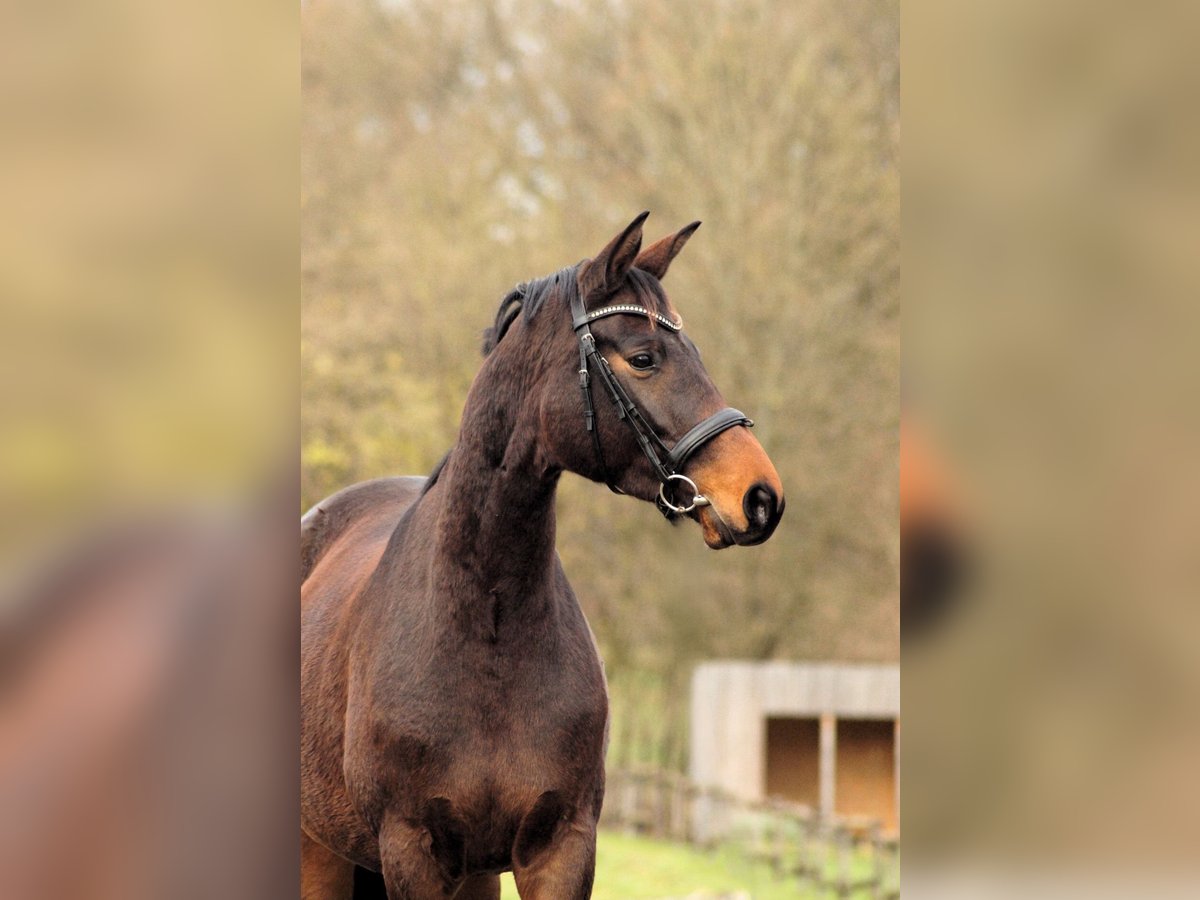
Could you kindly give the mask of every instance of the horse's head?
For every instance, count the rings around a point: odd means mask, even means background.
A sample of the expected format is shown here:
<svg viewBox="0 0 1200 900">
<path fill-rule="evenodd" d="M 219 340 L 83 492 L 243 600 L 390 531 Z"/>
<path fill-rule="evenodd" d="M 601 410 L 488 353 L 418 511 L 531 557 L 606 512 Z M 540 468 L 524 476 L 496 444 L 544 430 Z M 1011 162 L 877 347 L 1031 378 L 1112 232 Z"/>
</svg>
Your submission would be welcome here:
<svg viewBox="0 0 1200 900">
<path fill-rule="evenodd" d="M 730 410 L 702 364 L 697 348 L 679 327 L 682 321 L 660 285 L 672 261 L 701 223 L 695 222 L 641 251 L 643 213 L 596 255 L 575 269 L 575 284 L 566 285 L 566 294 L 576 291 L 571 326 L 555 315 L 554 342 L 561 351 L 569 341 L 573 354 L 569 370 L 563 363 L 565 352 L 553 354 L 558 362 L 542 401 L 543 434 L 555 464 L 644 500 L 657 501 L 670 518 L 682 513 L 700 522 L 706 543 L 713 548 L 762 543 L 772 534 L 784 510 L 783 486 L 772 463 L 747 426 L 750 421 Z M 682 460 L 671 458 L 684 436 L 696 448 Z M 594 408 L 596 436 L 585 427 L 585 412 L 589 404 Z M 581 390 L 579 368 L 588 368 L 589 397 Z M 596 353 L 587 358 L 592 339 Z"/>
</svg>

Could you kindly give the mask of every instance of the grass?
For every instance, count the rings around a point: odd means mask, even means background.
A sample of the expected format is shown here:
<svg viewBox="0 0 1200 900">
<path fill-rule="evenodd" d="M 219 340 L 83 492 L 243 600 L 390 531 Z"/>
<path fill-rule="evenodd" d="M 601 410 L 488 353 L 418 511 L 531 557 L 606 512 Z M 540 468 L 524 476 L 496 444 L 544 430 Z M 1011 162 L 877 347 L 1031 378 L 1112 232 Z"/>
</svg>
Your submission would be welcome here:
<svg viewBox="0 0 1200 900">
<path fill-rule="evenodd" d="M 796 881 L 778 879 L 768 865 L 749 861 L 731 849 L 708 854 L 681 845 L 609 831 L 601 831 L 599 836 L 597 868 L 593 900 L 660 900 L 707 897 L 739 892 L 757 900 L 796 900 L 801 897 L 818 897 L 816 893 L 802 892 Z M 517 900 L 517 894 L 510 873 L 502 876 L 502 900 Z"/>
</svg>

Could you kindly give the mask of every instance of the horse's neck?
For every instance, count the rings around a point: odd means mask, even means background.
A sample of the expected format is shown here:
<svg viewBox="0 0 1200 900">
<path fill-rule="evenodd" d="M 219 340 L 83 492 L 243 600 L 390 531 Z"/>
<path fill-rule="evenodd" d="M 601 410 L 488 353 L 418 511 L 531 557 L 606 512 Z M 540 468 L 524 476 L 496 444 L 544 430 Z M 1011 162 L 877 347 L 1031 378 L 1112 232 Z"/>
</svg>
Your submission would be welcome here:
<svg viewBox="0 0 1200 900">
<path fill-rule="evenodd" d="M 437 485 L 443 507 L 438 520 L 434 572 L 440 587 L 453 593 L 454 601 L 470 605 L 482 599 L 495 603 L 535 602 L 554 564 L 555 521 L 554 508 L 559 471 L 547 465 L 538 447 L 538 418 L 518 384 L 510 390 L 482 390 L 475 386 L 464 411 L 459 440 Z"/>
</svg>

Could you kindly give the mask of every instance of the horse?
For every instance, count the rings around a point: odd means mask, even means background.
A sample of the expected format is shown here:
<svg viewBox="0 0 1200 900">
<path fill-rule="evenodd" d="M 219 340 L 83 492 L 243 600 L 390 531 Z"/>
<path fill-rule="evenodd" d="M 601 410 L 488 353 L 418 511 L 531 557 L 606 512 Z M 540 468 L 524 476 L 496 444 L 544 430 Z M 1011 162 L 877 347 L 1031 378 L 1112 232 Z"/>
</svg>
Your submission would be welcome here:
<svg viewBox="0 0 1200 900">
<path fill-rule="evenodd" d="M 465 900 L 498 900 L 501 873 L 511 871 L 522 900 L 582 900 L 591 896 L 608 724 L 607 687 L 596 643 L 555 552 L 555 494 L 566 470 L 657 506 L 669 519 L 694 519 L 710 548 L 757 544 L 770 538 L 785 508 L 780 478 L 741 412 L 727 408 L 660 283 L 699 221 L 641 250 L 643 212 L 592 258 L 508 292 L 484 338 L 484 361 L 468 393 L 457 441 L 429 477 L 391 477 L 356 484 L 320 502 L 302 518 L 301 787 L 302 896 L 311 900 L 385 895 L 391 900 L 453 897 Z"/>
</svg>

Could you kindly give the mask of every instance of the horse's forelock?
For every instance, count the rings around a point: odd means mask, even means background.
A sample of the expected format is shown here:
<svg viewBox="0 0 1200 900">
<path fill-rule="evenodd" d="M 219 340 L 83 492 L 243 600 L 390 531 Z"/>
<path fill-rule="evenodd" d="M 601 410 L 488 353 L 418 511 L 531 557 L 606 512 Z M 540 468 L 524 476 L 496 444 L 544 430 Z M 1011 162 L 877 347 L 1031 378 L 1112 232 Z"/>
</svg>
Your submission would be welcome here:
<svg viewBox="0 0 1200 900">
<path fill-rule="evenodd" d="M 634 292 L 639 303 L 650 310 L 671 318 L 676 318 L 675 314 L 659 280 L 652 275 L 640 269 L 634 268 L 629 271 L 627 278 Z"/>
</svg>

